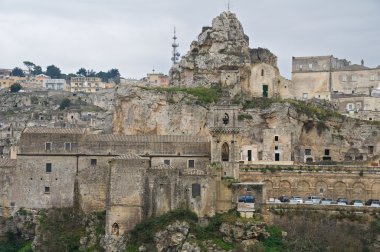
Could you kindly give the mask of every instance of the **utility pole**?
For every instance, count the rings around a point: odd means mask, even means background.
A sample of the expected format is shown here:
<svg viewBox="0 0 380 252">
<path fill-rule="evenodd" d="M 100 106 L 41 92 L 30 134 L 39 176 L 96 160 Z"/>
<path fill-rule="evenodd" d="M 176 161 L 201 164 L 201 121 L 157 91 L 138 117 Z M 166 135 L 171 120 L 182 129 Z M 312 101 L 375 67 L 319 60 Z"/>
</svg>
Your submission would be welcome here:
<svg viewBox="0 0 380 252">
<path fill-rule="evenodd" d="M 173 48 L 172 52 L 172 56 L 171 61 L 174 63 L 172 64 L 176 64 L 178 61 L 180 54 L 177 50 L 177 49 L 179 45 L 176 40 L 177 40 L 176 32 L 176 28 L 174 26 L 174 33 L 172 47 Z"/>
</svg>

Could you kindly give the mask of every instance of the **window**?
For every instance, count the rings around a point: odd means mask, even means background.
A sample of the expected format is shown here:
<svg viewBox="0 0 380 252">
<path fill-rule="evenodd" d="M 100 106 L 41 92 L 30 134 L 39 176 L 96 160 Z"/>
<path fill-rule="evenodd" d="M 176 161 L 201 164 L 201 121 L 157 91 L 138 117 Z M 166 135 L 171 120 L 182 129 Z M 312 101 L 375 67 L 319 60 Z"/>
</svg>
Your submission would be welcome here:
<svg viewBox="0 0 380 252">
<path fill-rule="evenodd" d="M 357 81 L 357 76 L 356 75 L 352 75 L 352 81 Z"/>
<path fill-rule="evenodd" d="M 248 161 L 252 161 L 252 150 L 248 150 L 247 154 L 248 158 Z"/>
<path fill-rule="evenodd" d="M 312 69 L 313 66 L 310 62 L 309 67 L 309 69 Z"/>
<path fill-rule="evenodd" d="M 368 146 L 368 152 L 369 154 L 373 154 L 374 152 L 374 146 Z"/>
<path fill-rule="evenodd" d="M 370 78 L 371 81 L 374 81 L 375 79 L 375 75 L 371 75 Z"/>
<path fill-rule="evenodd" d="M 303 66 L 301 65 L 299 65 L 299 69 L 302 70 Z"/>
<path fill-rule="evenodd" d="M 278 146 L 275 146 L 275 150 L 278 150 Z"/>
<path fill-rule="evenodd" d="M 275 136 L 275 140 L 276 142 L 279 141 L 279 136 Z"/>
<path fill-rule="evenodd" d="M 164 164 L 166 165 L 170 165 L 171 163 L 171 161 L 169 160 L 164 160 Z"/>
<path fill-rule="evenodd" d="M 46 142 L 45 145 L 45 150 L 49 150 L 49 152 L 52 148 L 52 143 L 50 142 Z"/>
<path fill-rule="evenodd" d="M 64 145 L 64 150 L 67 150 L 65 151 L 70 150 L 71 150 L 71 143 L 69 142 L 65 142 Z"/>
<path fill-rule="evenodd" d="M 346 82 L 347 81 L 347 77 L 348 76 L 344 75 L 342 77 L 342 82 Z"/>
<path fill-rule="evenodd" d="M 258 160 L 263 160 L 263 151 L 259 151 L 258 154 Z"/>
<path fill-rule="evenodd" d="M 330 150 L 329 149 L 325 149 L 324 151 L 324 155 L 327 156 L 331 155 L 330 154 Z"/>
<path fill-rule="evenodd" d="M 50 193 L 50 187 L 45 187 L 45 193 L 48 194 Z"/>
<path fill-rule="evenodd" d="M 264 69 L 262 69 L 261 72 L 261 76 L 264 76 Z"/>
<path fill-rule="evenodd" d="M 303 93 L 303 99 L 308 99 L 308 93 Z"/>
<path fill-rule="evenodd" d="M 225 142 L 222 146 L 221 154 L 222 160 L 223 161 L 229 161 L 229 147 L 227 143 Z"/>
<path fill-rule="evenodd" d="M 275 153 L 275 161 L 280 161 L 280 153 Z"/>
<path fill-rule="evenodd" d="M 46 163 L 46 171 L 47 173 L 51 173 L 52 171 L 52 163 Z"/>
<path fill-rule="evenodd" d="M 311 155 L 311 149 L 305 149 L 305 155 Z"/>
<path fill-rule="evenodd" d="M 192 184 L 192 198 L 200 197 L 201 195 L 201 188 L 200 184 L 196 183 L 194 184 Z"/>
<path fill-rule="evenodd" d="M 194 168 L 195 167 L 195 163 L 194 160 L 188 160 L 188 168 Z"/>
<path fill-rule="evenodd" d="M 91 159 L 91 165 L 93 166 L 97 165 L 97 159 Z"/>
</svg>

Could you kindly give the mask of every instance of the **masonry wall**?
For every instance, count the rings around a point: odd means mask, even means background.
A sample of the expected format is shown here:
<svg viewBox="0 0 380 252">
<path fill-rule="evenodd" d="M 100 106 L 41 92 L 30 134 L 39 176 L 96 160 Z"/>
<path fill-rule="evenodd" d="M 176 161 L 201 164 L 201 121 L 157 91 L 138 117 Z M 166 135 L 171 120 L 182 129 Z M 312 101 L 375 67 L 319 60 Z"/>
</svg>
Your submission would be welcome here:
<svg viewBox="0 0 380 252">
<path fill-rule="evenodd" d="M 263 85 L 268 85 L 268 97 L 272 97 L 279 93 L 279 74 L 278 69 L 268 64 L 264 63 L 258 63 L 251 66 L 251 72 L 249 84 L 249 90 L 251 94 L 255 97 L 263 97 Z"/>
<path fill-rule="evenodd" d="M 270 171 L 270 166 L 266 172 L 263 172 L 264 166 L 254 171 L 250 171 L 248 166 L 241 166 L 240 177 L 240 182 L 262 182 L 265 184 L 267 199 L 272 198 L 276 198 L 281 195 L 291 196 L 292 195 L 304 197 L 311 196 L 317 196 L 333 198 L 335 200 L 340 197 L 347 197 L 349 200 L 358 199 L 365 201 L 369 199 L 380 199 L 380 176 L 378 168 L 360 167 L 346 167 L 310 166 L 299 167 L 295 166 L 281 167 L 281 170 L 276 170 Z"/>
<path fill-rule="evenodd" d="M 75 176 L 76 174 L 77 160 L 75 156 L 33 156 L 32 158 L 29 156 L 20 156 L 19 154 L 15 174 L 15 182 L 12 191 L 11 201 L 16 207 L 35 208 L 68 207 L 73 205 Z M 51 172 L 47 172 L 46 167 L 47 162 L 51 164 Z"/>
<path fill-rule="evenodd" d="M 301 100 L 305 99 L 318 98 L 318 97 L 318 95 L 325 94 L 330 91 L 329 86 L 329 72 L 293 72 L 292 75 L 293 88 L 292 92 L 295 99 L 299 99 Z M 326 98 L 324 97 L 319 97 L 320 98 Z"/>
<path fill-rule="evenodd" d="M 11 189 L 13 185 L 15 177 L 14 178 L 14 173 L 15 167 L 10 166 L 12 167 L 0 167 L 0 206 L 3 207 L 10 207 L 11 204 L 10 199 L 12 191 Z"/>
</svg>

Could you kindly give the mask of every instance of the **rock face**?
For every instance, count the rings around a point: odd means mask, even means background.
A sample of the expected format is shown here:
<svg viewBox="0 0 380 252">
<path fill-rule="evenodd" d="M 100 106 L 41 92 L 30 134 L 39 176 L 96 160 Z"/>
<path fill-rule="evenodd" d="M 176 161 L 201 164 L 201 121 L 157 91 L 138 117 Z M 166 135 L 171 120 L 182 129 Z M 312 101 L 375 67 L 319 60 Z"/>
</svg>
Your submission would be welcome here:
<svg viewBox="0 0 380 252">
<path fill-rule="evenodd" d="M 169 225 L 163 230 L 160 231 L 155 234 L 154 239 L 156 246 L 158 252 L 167 251 L 178 251 L 177 247 L 183 246 L 182 245 L 186 239 L 189 232 L 190 227 L 189 223 L 185 222 L 175 221 L 175 222 Z"/>
<path fill-rule="evenodd" d="M 172 94 L 169 92 L 154 91 L 131 87 L 124 90 L 119 90 L 114 119 L 114 132 L 129 135 L 139 135 L 143 134 L 148 135 L 195 135 L 208 137 L 209 133 L 206 127 L 208 122 L 207 118 L 211 116 L 209 108 L 202 106 L 195 105 L 195 99 L 183 93 L 176 93 Z"/>
<path fill-rule="evenodd" d="M 240 243 L 244 242 L 248 245 L 253 244 L 257 241 L 258 237 L 261 236 L 267 238 L 271 235 L 265 230 L 266 223 L 255 223 L 249 222 L 245 223 L 237 222 L 233 225 L 224 223 L 220 226 L 219 231 L 224 235 L 223 240 L 230 243 Z"/>
<path fill-rule="evenodd" d="M 174 65 L 170 71 L 171 85 L 192 87 L 197 86 L 210 86 L 215 85 L 228 86 L 234 95 L 243 89 L 247 89 L 251 73 L 251 68 L 252 64 L 261 63 L 265 63 L 277 68 L 277 57 L 268 50 L 263 48 L 253 49 L 249 49 L 249 38 L 244 32 L 242 25 L 234 13 L 228 12 L 224 12 L 212 20 L 212 27 L 203 27 L 202 31 L 199 35 L 197 41 L 193 41 L 190 47 L 190 51 L 185 55 L 177 65 Z"/>
</svg>

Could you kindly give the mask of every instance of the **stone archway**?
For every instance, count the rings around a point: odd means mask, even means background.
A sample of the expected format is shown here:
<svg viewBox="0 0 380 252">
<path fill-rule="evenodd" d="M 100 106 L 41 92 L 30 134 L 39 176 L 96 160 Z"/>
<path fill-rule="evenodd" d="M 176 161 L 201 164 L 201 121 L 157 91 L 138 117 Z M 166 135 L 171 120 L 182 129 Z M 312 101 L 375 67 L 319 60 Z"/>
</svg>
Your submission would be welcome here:
<svg viewBox="0 0 380 252">
<path fill-rule="evenodd" d="M 222 161 L 229 161 L 229 147 L 228 143 L 224 142 L 226 143 L 223 143 L 222 147 L 221 152 Z"/>
<path fill-rule="evenodd" d="M 326 182 L 322 181 L 318 181 L 315 186 L 315 195 L 320 195 L 322 197 L 326 197 L 330 196 L 328 190 L 328 186 Z"/>
<path fill-rule="evenodd" d="M 358 182 L 354 184 L 352 188 L 353 188 L 351 194 L 351 198 L 352 200 L 357 199 L 366 200 L 365 189 L 365 185 L 363 183 L 359 182 Z"/>
<path fill-rule="evenodd" d="M 371 198 L 374 199 L 380 199 L 380 183 L 374 183 L 373 185 L 372 183 L 371 192 Z"/>
<path fill-rule="evenodd" d="M 284 180 L 280 182 L 279 187 L 279 194 L 278 196 L 284 195 L 289 196 L 291 196 L 291 183 L 289 181 L 285 180 Z"/>
<path fill-rule="evenodd" d="M 265 184 L 266 196 L 267 199 L 273 198 L 275 197 L 273 189 L 273 182 L 269 180 L 264 180 L 263 183 Z"/>
<path fill-rule="evenodd" d="M 301 196 L 299 197 L 305 198 L 305 197 L 310 195 L 310 186 L 308 182 L 306 181 L 299 181 L 297 184 L 296 196 Z"/>
<path fill-rule="evenodd" d="M 338 198 L 342 197 L 347 198 L 347 187 L 345 183 L 340 181 L 334 184 L 334 199 L 336 200 Z"/>
</svg>

